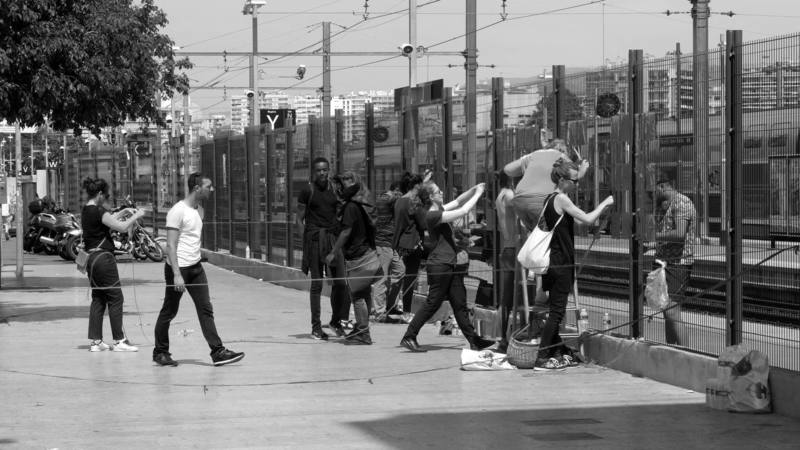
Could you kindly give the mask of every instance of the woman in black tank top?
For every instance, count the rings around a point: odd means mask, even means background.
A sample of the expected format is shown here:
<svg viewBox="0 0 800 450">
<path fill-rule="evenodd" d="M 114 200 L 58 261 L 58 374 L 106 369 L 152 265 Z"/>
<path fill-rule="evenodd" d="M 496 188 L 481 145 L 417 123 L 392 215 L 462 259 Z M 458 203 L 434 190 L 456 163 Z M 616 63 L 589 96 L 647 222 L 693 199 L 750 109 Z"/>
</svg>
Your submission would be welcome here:
<svg viewBox="0 0 800 450">
<path fill-rule="evenodd" d="M 597 220 L 605 208 L 613 204 L 613 197 L 609 196 L 595 209 L 589 213 L 584 212 L 571 201 L 569 194 L 576 191 L 578 180 L 578 166 L 569 160 L 559 159 L 552 168 L 551 179 L 556 185 L 556 190 L 547 197 L 543 212 L 544 222 L 549 230 L 554 230 L 550 245 L 550 267 L 542 279 L 543 290 L 548 292 L 548 300 L 549 314 L 542 333 L 536 367 L 542 369 L 559 369 L 568 366 L 571 360 L 566 350 L 558 333 L 559 326 L 564 317 L 569 293 L 572 289 L 575 278 L 574 221 L 586 224 L 592 224 Z"/>
</svg>

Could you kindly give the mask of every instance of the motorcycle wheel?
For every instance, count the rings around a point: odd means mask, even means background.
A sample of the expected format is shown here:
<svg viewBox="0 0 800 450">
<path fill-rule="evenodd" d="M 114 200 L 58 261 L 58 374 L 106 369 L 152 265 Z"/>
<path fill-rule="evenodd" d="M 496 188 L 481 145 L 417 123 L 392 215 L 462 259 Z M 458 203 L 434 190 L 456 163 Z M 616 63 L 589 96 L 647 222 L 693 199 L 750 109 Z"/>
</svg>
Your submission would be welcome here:
<svg viewBox="0 0 800 450">
<path fill-rule="evenodd" d="M 60 256 L 66 260 L 73 261 L 77 258 L 78 248 L 80 241 L 79 236 L 69 236 L 66 240 L 61 247 Z"/>
<path fill-rule="evenodd" d="M 27 252 L 31 252 L 33 249 L 33 245 L 37 237 L 35 233 L 31 231 L 29 231 L 24 235 L 23 242 L 23 250 Z"/>
<path fill-rule="evenodd" d="M 159 262 L 163 261 L 164 257 L 164 253 L 162 247 L 152 238 L 148 232 L 141 230 L 140 233 L 141 248 L 143 249 L 148 258 L 155 262 Z"/>
</svg>

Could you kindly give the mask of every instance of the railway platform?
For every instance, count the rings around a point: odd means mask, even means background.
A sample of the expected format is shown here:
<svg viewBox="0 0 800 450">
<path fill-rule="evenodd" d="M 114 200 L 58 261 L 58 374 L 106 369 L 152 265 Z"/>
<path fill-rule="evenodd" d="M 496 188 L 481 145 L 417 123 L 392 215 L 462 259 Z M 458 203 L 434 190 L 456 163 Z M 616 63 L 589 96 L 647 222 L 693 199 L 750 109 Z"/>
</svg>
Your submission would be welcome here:
<svg viewBox="0 0 800 450">
<path fill-rule="evenodd" d="M 0 394 L 3 398 L 0 445 L 9 448 L 415 448 L 512 448 L 556 446 L 563 448 L 795 448 L 800 435 L 800 420 L 778 415 L 740 415 L 713 410 L 704 406 L 704 394 L 591 364 L 550 374 L 524 370 L 493 372 L 464 372 L 459 369 L 459 354 L 465 343 L 462 337 L 439 336 L 434 326 L 424 326 L 419 341 L 431 351 L 413 355 L 398 346 L 403 325 L 374 324 L 372 346 L 348 346 L 336 340 L 316 341 L 309 337 L 308 293 L 231 272 L 211 264 L 206 264 L 218 328 L 226 345 L 247 355 L 239 364 L 213 368 L 191 301 L 185 301 L 170 330 L 171 350 L 179 367 L 158 367 L 151 360 L 153 326 L 163 297 L 163 265 L 120 261 L 123 290 L 126 298 L 124 323 L 130 340 L 141 348 L 138 353 L 88 352 L 86 334 L 88 307 L 86 280 L 68 262 L 37 254 L 26 260 L 24 281 L 15 280 L 9 260 L 4 258 L 0 296 Z M 330 312 L 323 300 L 323 317 Z"/>
</svg>

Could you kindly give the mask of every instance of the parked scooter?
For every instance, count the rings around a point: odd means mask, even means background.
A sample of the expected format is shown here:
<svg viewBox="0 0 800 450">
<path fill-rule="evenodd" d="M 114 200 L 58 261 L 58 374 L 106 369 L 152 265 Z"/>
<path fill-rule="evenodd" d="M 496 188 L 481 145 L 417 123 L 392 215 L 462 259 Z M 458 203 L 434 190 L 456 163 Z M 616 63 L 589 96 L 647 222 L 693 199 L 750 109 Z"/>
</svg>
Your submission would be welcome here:
<svg viewBox="0 0 800 450">
<path fill-rule="evenodd" d="M 23 239 L 23 247 L 25 251 L 38 253 L 43 252 L 50 255 L 59 254 L 64 260 L 75 260 L 81 240 L 82 230 L 79 223 L 73 214 L 57 208 L 54 212 L 43 212 L 36 214 L 30 219 L 28 229 Z"/>
<path fill-rule="evenodd" d="M 140 261 L 148 258 L 156 262 L 161 262 L 164 258 L 163 250 L 161 246 L 146 229 L 145 230 L 138 219 L 131 229 L 127 232 L 111 231 L 112 241 L 115 247 L 114 254 L 116 255 L 129 254 Z M 131 208 L 136 209 L 135 203 L 128 196 L 119 207 L 113 210 L 111 214 L 119 214 L 118 219 L 124 221 L 131 217 L 131 213 L 120 213 Z"/>
</svg>

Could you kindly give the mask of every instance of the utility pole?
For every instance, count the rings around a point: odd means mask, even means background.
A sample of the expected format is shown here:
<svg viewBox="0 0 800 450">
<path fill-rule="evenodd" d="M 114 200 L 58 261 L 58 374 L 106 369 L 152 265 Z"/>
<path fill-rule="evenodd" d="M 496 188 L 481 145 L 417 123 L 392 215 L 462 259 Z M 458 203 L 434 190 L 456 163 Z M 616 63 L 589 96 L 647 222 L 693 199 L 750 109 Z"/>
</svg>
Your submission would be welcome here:
<svg viewBox="0 0 800 450">
<path fill-rule="evenodd" d="M 188 196 L 189 192 L 188 183 L 188 177 L 190 173 L 190 166 L 189 164 L 190 160 L 191 138 L 191 120 L 189 112 L 189 95 L 188 92 L 183 95 L 183 115 L 182 113 L 184 128 L 183 164 L 183 180 L 184 196 Z"/>
<path fill-rule="evenodd" d="M 466 95 L 464 103 L 467 132 L 466 141 L 466 160 L 467 168 L 465 188 L 475 185 L 476 181 L 477 159 L 477 129 L 476 122 L 477 110 L 476 106 L 477 88 L 476 74 L 477 70 L 477 51 L 476 0 L 466 0 L 466 43 L 467 47 L 465 52 L 466 88 Z"/>
<path fill-rule="evenodd" d="M 16 266 L 15 275 L 18 280 L 22 279 L 24 275 L 23 252 L 23 238 L 25 231 L 23 220 L 23 205 L 21 176 L 22 158 L 22 141 L 20 125 L 18 120 L 15 125 L 15 172 L 16 191 L 15 195 L 16 199 L 15 217 L 17 234 L 16 241 Z"/>
<path fill-rule="evenodd" d="M 413 48 L 412 52 L 408 55 L 409 63 L 409 90 L 417 85 L 417 0 L 409 0 L 409 43 Z"/>
<path fill-rule="evenodd" d="M 169 142 L 169 165 L 174 170 L 171 170 L 171 184 L 170 182 L 171 197 L 170 202 L 173 204 L 177 202 L 179 198 L 178 181 L 180 161 L 180 149 L 179 144 L 180 140 L 178 123 L 175 104 L 175 94 L 174 92 L 170 99 L 170 111 L 172 120 L 169 133 L 170 137 Z"/>
<path fill-rule="evenodd" d="M 250 126 L 258 126 L 260 122 L 258 80 L 258 27 L 257 12 L 260 7 L 266 4 L 266 0 L 246 0 L 242 13 L 252 15 L 252 52 L 250 56 L 250 89 L 253 93 L 249 106 L 250 108 Z"/>
<path fill-rule="evenodd" d="M 331 157 L 331 100 L 331 77 L 330 73 L 331 67 L 330 63 L 331 37 L 331 22 L 327 21 L 322 23 L 323 35 L 323 75 L 322 98 L 322 114 L 323 122 L 322 126 L 323 138 L 323 156 L 327 158 Z"/>
<path fill-rule="evenodd" d="M 693 110 L 693 123 L 696 175 L 697 173 L 696 200 L 700 200 L 701 214 L 701 225 L 700 236 L 708 238 L 709 217 L 708 212 L 708 76 L 708 20 L 710 13 L 709 0 L 691 0 L 693 6 L 691 12 L 693 20 L 693 95 L 695 104 Z"/>
</svg>

